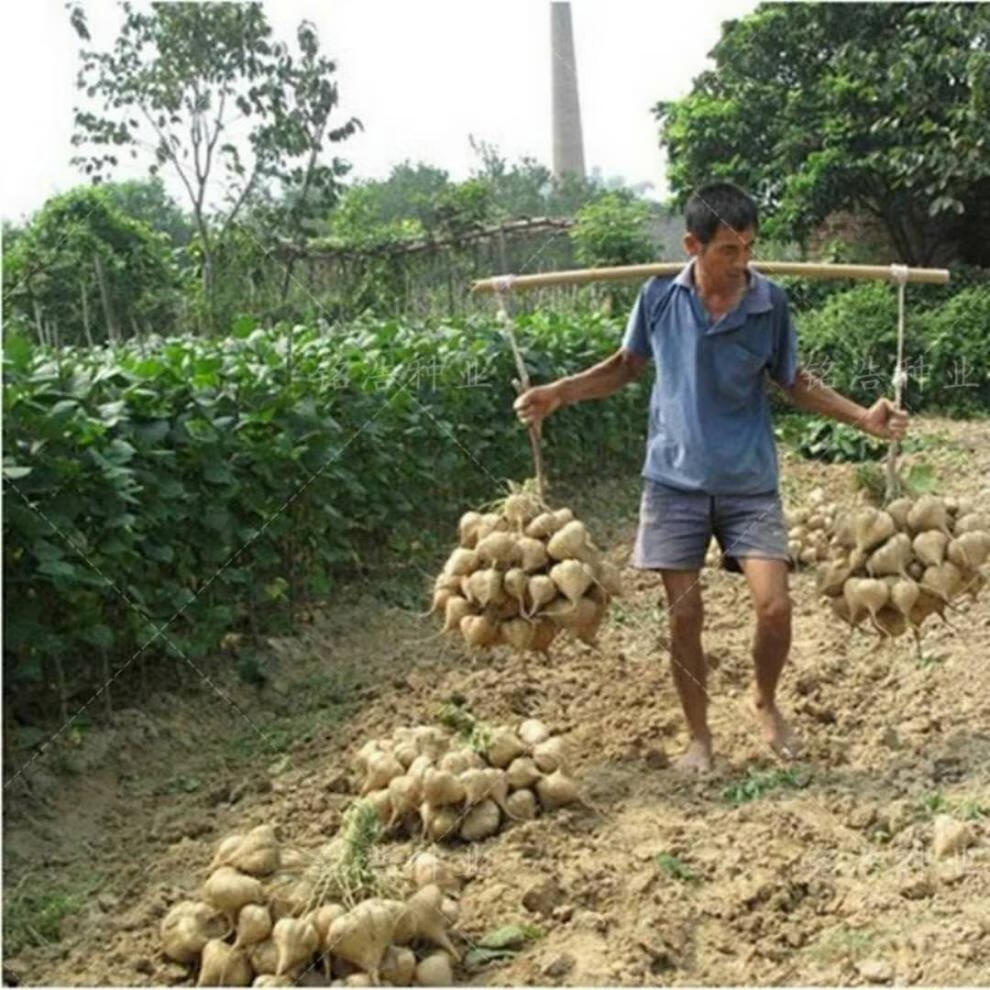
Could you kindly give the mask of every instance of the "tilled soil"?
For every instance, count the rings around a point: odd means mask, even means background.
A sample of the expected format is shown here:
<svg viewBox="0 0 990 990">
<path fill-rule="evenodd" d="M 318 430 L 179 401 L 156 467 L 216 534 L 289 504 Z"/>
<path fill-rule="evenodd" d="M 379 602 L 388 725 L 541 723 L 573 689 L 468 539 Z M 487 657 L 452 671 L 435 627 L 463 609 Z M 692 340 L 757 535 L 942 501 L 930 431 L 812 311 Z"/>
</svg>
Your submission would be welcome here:
<svg viewBox="0 0 990 990">
<path fill-rule="evenodd" d="M 350 691 L 354 712 L 340 722 L 316 707 L 310 730 L 280 758 L 235 759 L 226 747 L 239 716 L 220 700 L 125 713 L 75 776 L 58 778 L 37 766 L 33 792 L 5 794 L 5 896 L 18 897 L 32 884 L 98 877 L 94 892 L 63 920 L 61 941 L 5 959 L 5 976 L 33 984 L 175 984 L 192 982 L 184 967 L 167 962 L 159 951 L 157 925 L 170 904 L 195 892 L 217 839 L 236 828 L 273 821 L 285 840 L 305 848 L 331 836 L 354 787 L 348 757 L 361 743 L 401 726 L 434 719 L 440 704 L 454 695 L 478 717 L 492 723 L 538 717 L 569 739 L 584 804 L 512 827 L 480 845 L 447 850 L 467 878 L 456 932 L 467 943 L 511 921 L 537 925 L 543 934 L 507 963 L 457 975 L 461 982 L 479 984 L 980 984 L 990 972 L 990 592 L 951 615 L 952 629 L 930 618 L 919 655 L 910 636 L 889 643 L 841 628 L 816 595 L 810 572 L 793 575 L 794 639 L 780 697 L 805 745 L 800 761 L 783 767 L 763 745 L 750 714 L 752 609 L 743 579 L 720 571 L 702 572 L 716 769 L 706 777 L 686 777 L 670 765 L 686 740 L 667 662 L 659 578 L 626 570 L 626 595 L 614 604 L 598 650 L 568 641 L 540 663 L 509 656 L 467 658 L 405 612 L 367 600 L 322 616 L 297 639 L 272 642 L 286 669 L 360 671 Z M 927 421 L 921 426 L 942 440 L 912 457 L 935 465 L 944 494 L 976 494 L 990 478 L 990 424 Z M 574 503 L 612 559 L 625 565 L 634 533 L 634 514 L 617 518 L 607 505 L 635 506 L 637 479 L 601 485 Z M 810 463 L 782 454 L 783 491 L 793 505 L 812 487 L 823 486 L 834 499 L 852 503 L 852 466 Z M 943 812 L 969 821 L 976 843 L 963 854 L 936 860 L 931 849 L 935 816 Z M 265 711 L 242 686 L 230 685 L 224 693 L 260 725 Z M 292 679 L 279 686 L 282 705 L 292 705 Z"/>
</svg>

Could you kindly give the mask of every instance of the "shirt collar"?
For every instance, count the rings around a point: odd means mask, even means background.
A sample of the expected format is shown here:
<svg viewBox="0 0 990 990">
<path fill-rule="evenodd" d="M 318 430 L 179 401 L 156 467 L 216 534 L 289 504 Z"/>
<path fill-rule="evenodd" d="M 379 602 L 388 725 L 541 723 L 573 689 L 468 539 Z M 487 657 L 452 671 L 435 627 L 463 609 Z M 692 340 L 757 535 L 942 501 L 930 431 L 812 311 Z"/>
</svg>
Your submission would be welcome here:
<svg viewBox="0 0 990 990">
<path fill-rule="evenodd" d="M 749 267 L 749 285 L 744 301 L 744 309 L 747 314 L 753 314 L 767 312 L 772 309 L 772 304 L 769 280 L 753 268 Z M 692 291 L 695 291 L 694 272 L 694 258 L 682 268 L 674 280 L 674 284 Z"/>
</svg>

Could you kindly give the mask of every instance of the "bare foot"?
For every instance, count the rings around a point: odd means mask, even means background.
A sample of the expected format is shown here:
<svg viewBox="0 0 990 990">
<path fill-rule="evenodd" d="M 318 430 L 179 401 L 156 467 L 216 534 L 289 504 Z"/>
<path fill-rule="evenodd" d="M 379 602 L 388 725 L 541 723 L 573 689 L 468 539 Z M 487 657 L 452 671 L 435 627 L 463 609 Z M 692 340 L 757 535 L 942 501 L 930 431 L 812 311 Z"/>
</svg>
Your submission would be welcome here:
<svg viewBox="0 0 990 990">
<path fill-rule="evenodd" d="M 684 753 L 675 761 L 674 766 L 683 772 L 700 774 L 709 772 L 712 768 L 712 751 L 711 742 L 698 739 L 693 739 Z"/>
<path fill-rule="evenodd" d="M 754 702 L 753 708 L 765 740 L 777 755 L 786 760 L 795 759 L 800 753 L 800 743 L 792 729 L 775 704 L 767 706 Z"/>
</svg>

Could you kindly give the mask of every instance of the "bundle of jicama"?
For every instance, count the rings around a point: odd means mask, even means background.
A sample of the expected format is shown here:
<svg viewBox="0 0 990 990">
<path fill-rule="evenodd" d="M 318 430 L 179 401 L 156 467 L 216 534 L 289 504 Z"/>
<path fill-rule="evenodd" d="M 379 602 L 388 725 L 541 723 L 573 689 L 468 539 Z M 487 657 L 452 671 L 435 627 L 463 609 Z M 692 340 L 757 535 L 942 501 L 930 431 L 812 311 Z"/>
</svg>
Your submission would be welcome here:
<svg viewBox="0 0 990 990">
<path fill-rule="evenodd" d="M 469 647 L 480 650 L 504 644 L 519 652 L 546 652 L 560 630 L 566 629 L 583 641 L 593 645 L 611 597 L 622 593 L 618 567 L 602 559 L 585 526 L 567 507 L 552 512 L 526 487 L 516 489 L 500 503 L 500 512 L 466 512 L 458 524 L 459 544 L 450 555 L 434 586 L 431 614 L 443 615 L 443 632 L 461 635 Z"/>
<path fill-rule="evenodd" d="M 808 495 L 806 507 L 787 513 L 786 518 L 788 526 L 788 548 L 795 565 L 804 565 L 811 566 L 827 558 L 829 551 L 829 546 L 835 530 L 835 523 L 839 510 L 835 504 L 827 501 L 824 492 L 821 488 L 816 488 Z"/>
<path fill-rule="evenodd" d="M 375 808 L 381 825 L 388 833 L 424 834 L 434 841 L 458 838 L 469 842 L 480 841 L 498 832 L 506 821 L 534 818 L 540 808 L 548 812 L 577 800 L 577 787 L 568 774 L 568 756 L 565 741 L 535 720 L 524 721 L 516 731 L 507 726 L 487 727 L 459 708 L 451 706 L 444 713 L 444 719 L 463 735 L 460 741 L 434 726 L 397 729 L 390 738 L 366 743 L 354 757 L 353 765 L 363 779 L 359 788 L 367 804 Z M 384 761 L 383 754 L 394 758 Z"/>
<path fill-rule="evenodd" d="M 196 986 L 286 986 L 338 977 L 333 985 L 374 986 L 384 981 L 394 986 L 433 985 L 441 974 L 450 986 L 459 954 L 447 931 L 458 915 L 459 882 L 449 866 L 432 853 L 421 853 L 410 862 L 409 880 L 377 886 L 370 876 L 369 845 L 379 833 L 376 815 L 362 799 L 345 814 L 339 836 L 312 856 L 281 848 L 272 827 L 267 825 L 224 838 L 211 862 L 201 901 L 182 900 L 169 910 L 159 928 L 166 957 L 198 968 Z M 405 737 L 420 740 L 427 752 L 436 753 L 437 729 Z M 298 889 L 286 899 L 280 874 L 287 873 Z M 245 866 L 266 870 L 266 884 L 244 871 Z M 341 897 L 341 902 L 326 902 L 330 894 Z M 277 859 L 278 871 L 267 869 Z"/>
<path fill-rule="evenodd" d="M 883 509 L 863 508 L 838 521 L 828 560 L 818 569 L 817 582 L 819 591 L 829 598 L 834 612 L 854 627 L 865 621 L 883 636 L 895 637 L 909 629 L 917 633 L 927 616 L 937 614 L 942 618 L 955 597 L 968 593 L 974 600 L 987 582 L 987 561 L 990 556 L 990 519 L 985 512 L 978 511 L 971 500 L 924 495 L 916 499 L 898 497 Z"/>
</svg>

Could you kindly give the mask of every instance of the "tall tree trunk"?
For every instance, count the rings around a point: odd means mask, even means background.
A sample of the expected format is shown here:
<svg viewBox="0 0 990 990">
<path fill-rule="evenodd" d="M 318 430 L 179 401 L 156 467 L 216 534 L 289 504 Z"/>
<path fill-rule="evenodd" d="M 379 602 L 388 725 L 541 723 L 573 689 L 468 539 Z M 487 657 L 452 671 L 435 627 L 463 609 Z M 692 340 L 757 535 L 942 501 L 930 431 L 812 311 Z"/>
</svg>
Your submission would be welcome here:
<svg viewBox="0 0 990 990">
<path fill-rule="evenodd" d="M 80 283 L 82 312 L 85 336 L 89 347 L 92 348 L 95 346 L 93 341 L 90 323 L 86 285 L 85 281 L 81 279 Z"/>
<path fill-rule="evenodd" d="M 45 346 L 47 342 L 45 336 L 45 331 L 41 313 L 40 306 L 36 298 L 32 298 L 32 303 L 38 340 L 40 346 Z"/>
<path fill-rule="evenodd" d="M 107 329 L 108 339 L 112 342 L 118 341 L 120 336 L 114 321 L 109 294 L 109 290 L 100 254 L 94 254 L 94 264 L 100 291 L 101 300 Z"/>
</svg>

